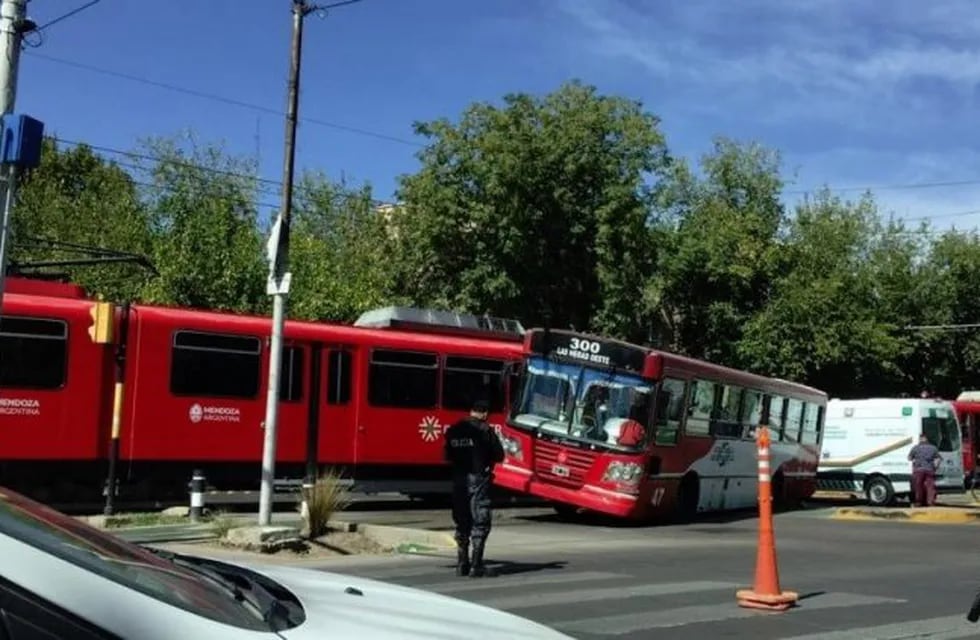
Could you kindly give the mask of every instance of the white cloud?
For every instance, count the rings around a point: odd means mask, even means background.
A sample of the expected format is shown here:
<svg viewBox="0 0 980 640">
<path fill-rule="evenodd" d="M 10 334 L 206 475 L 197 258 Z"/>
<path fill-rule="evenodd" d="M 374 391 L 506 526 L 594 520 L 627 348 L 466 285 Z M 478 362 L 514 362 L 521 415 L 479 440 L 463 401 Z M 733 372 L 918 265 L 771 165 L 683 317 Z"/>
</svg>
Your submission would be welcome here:
<svg viewBox="0 0 980 640">
<path fill-rule="evenodd" d="M 753 88 L 780 83 L 799 89 L 830 90 L 860 95 L 872 91 L 890 91 L 895 83 L 919 77 L 942 79 L 971 90 L 980 79 L 980 49 L 972 42 L 954 46 L 935 39 L 941 33 L 955 33 L 965 38 L 980 36 L 980 20 L 972 3 L 927 7 L 917 3 L 915 15 L 899 6 L 886 17 L 884 13 L 862 15 L 841 2 L 778 2 L 771 0 L 703 5 L 695 3 L 677 5 L 677 12 L 642 13 L 619 0 L 603 0 L 601 5 L 567 0 L 556 5 L 590 34 L 586 45 L 597 55 L 636 63 L 660 78 L 697 82 L 721 88 Z M 731 45 L 744 34 L 737 46 Z"/>
<path fill-rule="evenodd" d="M 686 147 L 677 150 L 689 156 L 700 155 L 714 133 L 756 140 L 782 150 L 788 174 L 799 168 L 797 185 L 786 187 L 789 191 L 829 184 L 832 188 L 890 186 L 980 179 L 980 153 L 973 151 L 980 142 L 975 110 L 980 94 L 980 13 L 974 0 L 949 0 L 939 3 L 903 0 L 859 4 L 844 0 L 741 0 L 723 3 L 713 0 L 642 4 L 636 0 L 556 0 L 563 22 L 562 41 L 579 52 L 579 61 L 605 78 L 614 76 L 619 87 L 638 87 L 645 102 L 652 82 L 657 88 L 650 105 L 664 117 L 667 128 L 680 119 Z M 910 218 L 932 216 L 936 226 L 980 226 L 980 215 L 952 215 L 980 209 L 980 183 L 962 186 L 875 190 L 882 211 Z M 861 191 L 848 191 L 841 195 L 858 197 Z"/>
</svg>

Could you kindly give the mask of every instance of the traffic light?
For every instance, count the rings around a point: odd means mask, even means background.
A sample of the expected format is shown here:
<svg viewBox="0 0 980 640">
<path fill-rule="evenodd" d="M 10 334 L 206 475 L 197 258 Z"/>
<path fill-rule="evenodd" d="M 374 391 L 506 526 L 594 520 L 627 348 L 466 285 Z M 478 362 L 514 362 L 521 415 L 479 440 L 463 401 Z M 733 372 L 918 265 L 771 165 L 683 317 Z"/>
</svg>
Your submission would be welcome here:
<svg viewBox="0 0 980 640">
<path fill-rule="evenodd" d="M 107 344 L 112 342 L 113 334 L 113 313 L 114 309 L 111 302 L 98 301 L 93 303 L 93 305 L 90 309 L 90 315 L 92 319 L 92 323 L 88 329 L 89 336 L 94 343 L 101 344 Z"/>
</svg>

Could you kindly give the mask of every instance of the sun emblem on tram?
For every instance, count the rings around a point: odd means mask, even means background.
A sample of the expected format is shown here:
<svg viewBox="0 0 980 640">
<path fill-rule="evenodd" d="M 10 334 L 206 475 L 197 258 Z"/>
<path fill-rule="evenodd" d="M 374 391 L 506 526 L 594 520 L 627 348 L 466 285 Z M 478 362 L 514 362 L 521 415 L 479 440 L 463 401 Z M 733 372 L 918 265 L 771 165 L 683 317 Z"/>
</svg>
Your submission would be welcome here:
<svg viewBox="0 0 980 640">
<path fill-rule="evenodd" d="M 430 442 L 437 440 L 442 432 L 443 431 L 437 418 L 433 416 L 426 416 L 420 423 L 418 427 L 423 441 Z"/>
</svg>

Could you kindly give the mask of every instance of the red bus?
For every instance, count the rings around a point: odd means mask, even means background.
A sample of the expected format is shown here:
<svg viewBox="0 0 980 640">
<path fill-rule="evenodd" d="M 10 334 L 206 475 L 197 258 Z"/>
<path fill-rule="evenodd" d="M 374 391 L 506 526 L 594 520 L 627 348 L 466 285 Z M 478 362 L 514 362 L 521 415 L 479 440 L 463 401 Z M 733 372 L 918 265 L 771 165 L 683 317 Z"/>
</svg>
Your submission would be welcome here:
<svg viewBox="0 0 980 640">
<path fill-rule="evenodd" d="M 953 403 L 961 429 L 961 436 L 963 456 L 963 466 L 966 486 L 970 486 L 973 475 L 977 467 L 977 461 L 980 454 L 980 446 L 978 446 L 978 438 L 980 438 L 980 391 L 963 391 Z"/>
<path fill-rule="evenodd" d="M 774 500 L 785 506 L 813 495 L 827 395 L 816 389 L 619 341 L 570 331 L 534 329 L 526 333 L 523 383 L 501 434 L 507 457 L 494 473 L 498 486 L 554 502 L 559 512 L 583 509 L 631 519 L 668 515 L 688 520 L 694 513 L 749 507 L 757 504 L 757 458 L 754 430 L 758 424 L 770 424 Z"/>
<path fill-rule="evenodd" d="M 72 288 L 44 289 L 14 282 L 4 297 L 0 341 L 0 483 L 38 496 L 102 494 L 111 464 L 119 499 L 185 498 L 192 470 L 203 470 L 212 489 L 222 491 L 259 490 L 271 321 L 264 317 L 134 304 L 117 306 L 94 302 Z M 297 486 L 327 465 L 344 473 L 355 491 L 396 491 L 415 496 L 447 492 L 441 442 L 445 427 L 466 413 L 475 395 L 491 401 L 491 421 L 502 423 L 522 348 L 523 329 L 518 322 L 404 308 L 387 308 L 365 314 L 355 326 L 286 321 L 277 450 L 277 483 Z"/>
</svg>

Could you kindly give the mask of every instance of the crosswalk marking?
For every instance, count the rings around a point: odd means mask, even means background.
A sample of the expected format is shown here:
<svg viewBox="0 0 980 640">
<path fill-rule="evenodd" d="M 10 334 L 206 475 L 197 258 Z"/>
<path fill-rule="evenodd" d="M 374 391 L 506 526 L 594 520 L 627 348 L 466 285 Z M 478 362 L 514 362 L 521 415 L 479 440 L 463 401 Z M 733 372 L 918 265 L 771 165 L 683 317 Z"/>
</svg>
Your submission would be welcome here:
<svg viewBox="0 0 980 640">
<path fill-rule="evenodd" d="M 593 602 L 607 600 L 622 600 L 633 597 L 671 595 L 718 590 L 727 590 L 732 591 L 739 586 L 733 583 L 711 582 L 687 582 L 681 583 L 620 586 L 608 588 L 558 592 L 532 593 L 498 598 L 480 599 L 480 603 L 496 608 L 510 610 L 586 602 Z"/>
<path fill-rule="evenodd" d="M 742 608 L 734 605 L 734 597 L 729 604 L 698 605 L 664 610 L 588 618 L 558 623 L 554 625 L 558 629 L 569 632 L 575 631 L 603 635 L 620 635 L 649 629 L 682 626 L 694 623 L 711 622 L 737 618 L 745 618 L 771 614 L 754 610 Z M 899 599 L 843 593 L 828 593 L 807 602 L 806 609 L 811 610 L 867 605 L 906 602 Z"/>
<path fill-rule="evenodd" d="M 471 579 L 465 578 L 457 578 L 453 581 L 442 582 L 433 584 L 412 584 L 417 588 L 444 593 L 452 593 L 487 590 L 498 588 L 513 589 L 525 586 L 534 586 L 575 582 L 588 582 L 598 580 L 618 579 L 623 580 L 631 577 L 623 574 L 604 572 L 562 572 L 564 573 L 520 575 L 492 578 Z"/>
<path fill-rule="evenodd" d="M 893 620 L 906 616 L 905 599 L 865 593 L 829 592 L 802 598 L 796 610 L 777 615 L 736 606 L 734 591 L 746 585 L 722 580 L 698 580 L 669 582 L 644 582 L 642 577 L 628 572 L 539 570 L 482 579 L 459 578 L 452 575 L 454 558 L 427 558 L 423 564 L 408 563 L 392 566 L 387 570 L 374 566 L 353 572 L 377 580 L 396 582 L 412 587 L 465 599 L 500 610 L 513 612 L 575 637 L 595 638 L 624 636 L 645 637 L 663 629 L 687 628 L 694 638 L 702 624 L 753 619 L 764 625 L 768 617 L 776 621 L 803 615 L 809 629 L 819 619 L 827 630 L 789 637 L 792 632 L 779 637 L 785 640 L 957 640 L 980 636 L 980 626 L 965 621 L 965 614 L 870 626 L 836 629 L 833 614 L 815 618 L 806 614 L 823 610 L 869 607 L 878 607 L 882 615 Z"/>
<path fill-rule="evenodd" d="M 868 627 L 795 636 L 783 640 L 851 640 L 857 638 L 864 640 L 909 640 L 913 639 L 944 640 L 953 640 L 963 638 L 974 638 L 980 635 L 980 628 L 966 620 L 964 615 L 949 616 Z"/>
</svg>

